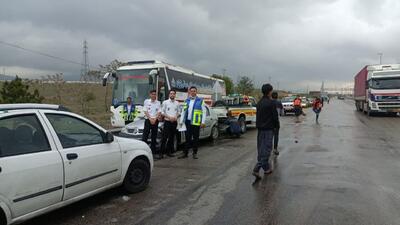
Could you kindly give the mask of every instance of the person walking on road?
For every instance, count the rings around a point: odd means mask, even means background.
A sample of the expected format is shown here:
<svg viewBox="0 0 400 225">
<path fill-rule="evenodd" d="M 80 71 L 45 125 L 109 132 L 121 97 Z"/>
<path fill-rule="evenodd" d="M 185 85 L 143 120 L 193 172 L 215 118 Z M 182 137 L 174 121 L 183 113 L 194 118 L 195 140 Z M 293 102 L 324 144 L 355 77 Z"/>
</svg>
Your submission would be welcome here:
<svg viewBox="0 0 400 225">
<path fill-rule="evenodd" d="M 189 90 L 189 98 L 185 101 L 181 118 L 181 123 L 185 123 L 186 129 L 185 138 L 186 136 L 186 142 L 184 151 L 182 156 L 178 157 L 179 159 L 188 158 L 189 149 L 192 148 L 193 150 L 193 158 L 198 159 L 197 155 L 198 149 L 198 144 L 200 132 L 200 128 L 205 128 L 205 122 L 206 110 L 203 99 L 197 96 L 197 88 L 193 85 Z"/>
<path fill-rule="evenodd" d="M 275 129 L 274 127 L 273 137 L 274 135 L 273 142 L 273 152 L 275 155 L 279 155 L 278 147 L 279 137 L 279 133 L 280 127 L 279 116 L 278 119 Z M 280 100 L 278 100 L 278 94 L 277 92 L 273 92 L 272 94 L 272 98 L 276 106 L 277 111 L 278 115 L 282 115 L 283 106 Z"/>
<path fill-rule="evenodd" d="M 128 95 L 126 104 L 123 105 L 123 110 L 121 112 L 122 118 L 124 119 L 125 123 L 125 125 L 131 123 L 135 119 L 136 115 L 135 105 L 133 104 L 132 100 L 133 99 L 129 96 Z"/>
<path fill-rule="evenodd" d="M 257 139 L 257 151 L 258 149 L 257 163 L 254 168 L 252 174 L 257 178 L 255 179 L 259 179 L 262 177 L 258 174 L 261 168 L 264 170 L 264 174 L 268 174 L 272 173 L 272 169 L 269 164 L 269 157 L 272 149 L 273 135 L 273 131 L 276 127 L 279 121 L 278 115 L 276 107 L 276 103 L 271 98 L 273 87 L 269 84 L 263 84 L 262 89 L 263 96 L 257 104 L 256 122 L 256 126 L 258 130 Z"/>
<path fill-rule="evenodd" d="M 165 154 L 170 157 L 174 157 L 173 153 L 174 149 L 174 140 L 176 135 L 177 121 L 177 120 L 179 116 L 179 104 L 175 99 L 176 95 L 176 91 L 172 88 L 169 92 L 169 99 L 164 101 L 161 108 L 161 113 L 164 118 L 164 126 L 162 136 L 160 155 L 159 158 L 162 159 Z"/>
<path fill-rule="evenodd" d="M 148 93 L 150 94 L 150 99 L 146 99 L 144 102 L 144 106 L 143 108 L 145 116 L 145 122 L 142 140 L 143 141 L 147 143 L 148 137 L 151 131 L 151 142 L 150 146 L 153 153 L 153 155 L 156 151 L 157 136 L 159 119 L 161 112 L 161 105 L 159 101 L 157 99 L 156 90 L 152 90 Z"/>
<path fill-rule="evenodd" d="M 316 123 L 319 123 L 319 115 L 322 109 L 322 103 L 320 99 L 320 98 L 317 97 L 317 99 L 316 97 L 313 103 L 313 111 L 315 112 L 316 116 Z"/>
<path fill-rule="evenodd" d="M 303 114 L 302 112 L 302 108 L 301 104 L 302 102 L 300 96 L 298 96 L 294 99 L 293 104 L 296 118 L 298 119 L 299 116 Z"/>
</svg>

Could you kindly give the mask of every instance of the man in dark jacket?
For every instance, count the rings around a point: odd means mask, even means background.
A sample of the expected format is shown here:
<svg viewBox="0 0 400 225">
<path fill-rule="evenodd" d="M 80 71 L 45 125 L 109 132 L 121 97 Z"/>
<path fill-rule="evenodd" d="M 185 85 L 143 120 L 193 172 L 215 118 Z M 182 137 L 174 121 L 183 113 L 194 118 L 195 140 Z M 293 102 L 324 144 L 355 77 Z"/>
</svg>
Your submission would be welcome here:
<svg viewBox="0 0 400 225">
<path fill-rule="evenodd" d="M 274 129 L 273 146 L 273 152 L 275 155 L 279 155 L 278 147 L 279 137 L 279 133 L 280 127 L 279 116 L 278 119 L 277 125 Z M 283 106 L 280 100 L 278 100 L 278 94 L 277 92 L 273 92 L 272 94 L 272 98 L 275 103 L 275 104 L 277 108 L 278 115 L 280 115 L 282 114 Z"/>
<path fill-rule="evenodd" d="M 258 161 L 253 170 L 253 175 L 258 179 L 260 179 L 259 171 L 262 167 L 265 175 L 272 173 L 272 170 L 268 162 L 273 142 L 273 130 L 278 126 L 279 120 L 275 102 L 271 98 L 273 87 L 269 84 L 263 84 L 262 89 L 263 96 L 257 104 L 256 124 L 257 130 L 258 128 L 257 145 L 258 152 L 257 161 Z"/>
</svg>

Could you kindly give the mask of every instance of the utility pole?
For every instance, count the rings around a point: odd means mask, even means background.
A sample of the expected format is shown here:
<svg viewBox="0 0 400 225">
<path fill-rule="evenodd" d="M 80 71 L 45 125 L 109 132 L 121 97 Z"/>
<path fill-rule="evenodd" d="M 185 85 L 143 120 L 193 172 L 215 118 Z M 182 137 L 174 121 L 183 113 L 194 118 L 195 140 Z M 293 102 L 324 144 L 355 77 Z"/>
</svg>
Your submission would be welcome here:
<svg viewBox="0 0 400 225">
<path fill-rule="evenodd" d="M 377 53 L 379 56 L 379 60 L 380 64 L 379 62 L 380 66 L 382 63 L 382 59 L 383 53 Z"/>
<path fill-rule="evenodd" d="M 269 83 L 271 83 L 271 76 L 269 76 Z"/>
<path fill-rule="evenodd" d="M 89 64 L 88 55 L 88 42 L 85 40 L 84 39 L 83 46 L 83 59 L 82 66 L 83 66 L 81 70 L 81 76 L 80 80 L 83 81 L 88 81 Z"/>
</svg>

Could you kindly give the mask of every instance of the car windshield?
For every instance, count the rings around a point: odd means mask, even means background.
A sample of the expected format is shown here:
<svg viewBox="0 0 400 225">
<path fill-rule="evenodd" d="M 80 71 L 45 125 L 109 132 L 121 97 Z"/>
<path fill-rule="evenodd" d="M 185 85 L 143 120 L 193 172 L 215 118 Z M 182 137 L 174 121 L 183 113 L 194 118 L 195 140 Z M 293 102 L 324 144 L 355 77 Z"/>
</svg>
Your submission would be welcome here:
<svg viewBox="0 0 400 225">
<path fill-rule="evenodd" d="M 294 98 L 292 97 L 286 97 L 281 100 L 283 102 L 293 102 L 294 100 Z"/>
<path fill-rule="evenodd" d="M 135 104 L 143 104 L 144 100 L 148 97 L 148 93 L 154 86 L 149 84 L 149 77 L 148 72 L 149 74 L 150 69 L 140 69 L 136 70 L 125 70 L 117 71 L 117 78 L 114 82 L 113 87 L 113 97 L 112 104 L 115 106 L 125 103 L 128 96 L 132 98 L 132 102 Z"/>
<path fill-rule="evenodd" d="M 400 89 L 400 75 L 399 77 L 393 78 L 388 78 L 372 79 L 371 86 L 371 88 L 376 89 Z"/>
</svg>

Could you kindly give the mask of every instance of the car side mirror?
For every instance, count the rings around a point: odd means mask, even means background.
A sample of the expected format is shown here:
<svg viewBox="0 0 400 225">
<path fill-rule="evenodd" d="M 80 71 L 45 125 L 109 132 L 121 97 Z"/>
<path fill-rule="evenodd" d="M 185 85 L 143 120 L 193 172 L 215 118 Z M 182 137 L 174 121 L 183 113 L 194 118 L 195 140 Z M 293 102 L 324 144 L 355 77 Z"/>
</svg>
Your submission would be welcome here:
<svg viewBox="0 0 400 225">
<path fill-rule="evenodd" d="M 105 142 L 108 143 L 112 143 L 114 140 L 114 135 L 110 132 L 106 132 L 105 138 Z"/>
</svg>

